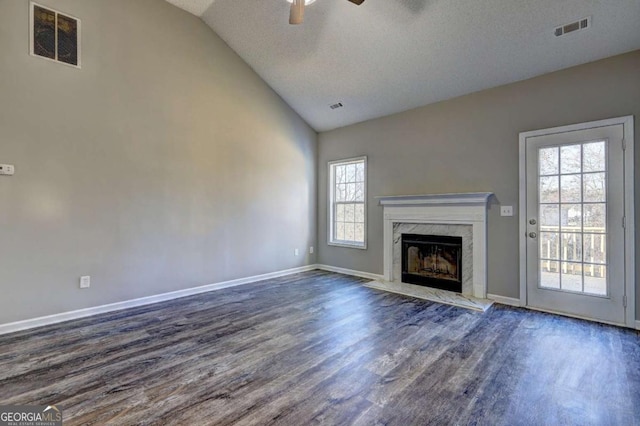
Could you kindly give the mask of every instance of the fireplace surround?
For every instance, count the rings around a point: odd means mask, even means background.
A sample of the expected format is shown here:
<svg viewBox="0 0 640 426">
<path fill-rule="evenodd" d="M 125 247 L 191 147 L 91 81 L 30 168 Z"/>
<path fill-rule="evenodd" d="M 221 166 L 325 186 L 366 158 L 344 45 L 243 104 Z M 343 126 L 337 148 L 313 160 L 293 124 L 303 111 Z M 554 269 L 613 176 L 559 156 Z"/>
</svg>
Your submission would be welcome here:
<svg viewBox="0 0 640 426">
<path fill-rule="evenodd" d="M 493 193 L 477 193 L 433 194 L 426 195 L 377 197 L 383 207 L 384 257 L 384 280 L 389 282 L 403 283 L 402 270 L 401 239 L 402 233 L 462 237 L 462 263 L 461 294 L 484 299 L 487 293 L 487 244 L 486 240 L 487 226 L 487 203 Z"/>
</svg>

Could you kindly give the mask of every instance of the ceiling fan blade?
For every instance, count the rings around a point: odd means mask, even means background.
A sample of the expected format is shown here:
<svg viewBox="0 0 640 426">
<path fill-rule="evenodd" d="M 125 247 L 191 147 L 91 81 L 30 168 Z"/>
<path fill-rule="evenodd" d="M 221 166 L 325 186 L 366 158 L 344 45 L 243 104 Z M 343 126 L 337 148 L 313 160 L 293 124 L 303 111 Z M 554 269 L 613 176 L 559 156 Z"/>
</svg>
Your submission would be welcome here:
<svg viewBox="0 0 640 426">
<path fill-rule="evenodd" d="M 352 3 L 357 4 L 355 5 L 360 5 L 366 0 L 347 0 L 350 1 Z"/>
<path fill-rule="evenodd" d="M 291 5 L 289 23 L 293 25 L 301 24 L 303 22 L 304 18 L 305 0 L 293 0 Z"/>
</svg>

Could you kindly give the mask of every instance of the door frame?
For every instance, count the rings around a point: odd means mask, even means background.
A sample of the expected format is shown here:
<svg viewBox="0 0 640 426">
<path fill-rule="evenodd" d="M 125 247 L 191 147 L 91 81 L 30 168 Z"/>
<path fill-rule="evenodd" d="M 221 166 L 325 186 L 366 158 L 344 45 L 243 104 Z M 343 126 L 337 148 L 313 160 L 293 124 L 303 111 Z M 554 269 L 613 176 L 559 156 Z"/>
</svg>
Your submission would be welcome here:
<svg viewBox="0 0 640 426">
<path fill-rule="evenodd" d="M 635 267 L 635 231 L 634 190 L 634 116 L 624 116 L 615 118 L 524 132 L 519 133 L 519 231 L 520 275 L 520 306 L 529 307 L 527 299 L 527 231 L 526 190 L 527 186 L 526 165 L 526 144 L 527 138 L 609 126 L 616 125 L 623 125 L 624 163 L 623 181 L 625 226 L 624 231 L 625 241 L 624 248 L 625 252 L 624 273 L 626 302 L 625 325 L 631 328 L 636 328 Z"/>
</svg>

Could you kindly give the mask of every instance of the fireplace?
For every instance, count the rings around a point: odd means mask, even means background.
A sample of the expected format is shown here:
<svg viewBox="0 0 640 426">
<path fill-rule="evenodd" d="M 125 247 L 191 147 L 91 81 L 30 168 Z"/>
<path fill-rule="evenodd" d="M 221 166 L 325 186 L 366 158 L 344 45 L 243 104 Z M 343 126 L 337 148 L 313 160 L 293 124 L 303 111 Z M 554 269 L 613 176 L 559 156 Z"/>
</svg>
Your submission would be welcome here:
<svg viewBox="0 0 640 426">
<path fill-rule="evenodd" d="M 383 280 L 390 283 L 401 284 L 402 274 L 402 234 L 442 235 L 462 237 L 462 294 L 482 299 L 487 297 L 487 205 L 492 193 L 474 193 L 437 194 L 377 197 L 383 208 L 384 263 Z"/>
<path fill-rule="evenodd" d="M 416 284 L 461 293 L 462 289 L 462 237 L 414 234 L 403 234 L 401 235 L 402 259 L 402 282 Z"/>
</svg>

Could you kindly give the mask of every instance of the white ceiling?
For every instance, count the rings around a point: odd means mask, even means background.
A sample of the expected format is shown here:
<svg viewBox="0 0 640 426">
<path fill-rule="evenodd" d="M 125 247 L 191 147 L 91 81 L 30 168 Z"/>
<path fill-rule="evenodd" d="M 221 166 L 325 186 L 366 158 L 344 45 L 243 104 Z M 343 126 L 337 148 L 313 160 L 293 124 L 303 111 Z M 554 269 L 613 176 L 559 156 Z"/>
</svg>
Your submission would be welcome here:
<svg viewBox="0 0 640 426">
<path fill-rule="evenodd" d="M 166 0 L 200 17 L 246 61 L 268 84 L 317 131 L 324 131 L 516 81 L 640 48 L 640 0 L 367 0 L 358 7 L 346 0 L 319 0 L 306 8 L 304 24 L 297 26 L 288 25 L 289 3 L 283 0 Z M 587 16 L 593 16 L 591 29 L 556 38 L 553 33 L 554 28 Z M 344 108 L 332 110 L 328 106 L 342 101 Z"/>
</svg>

